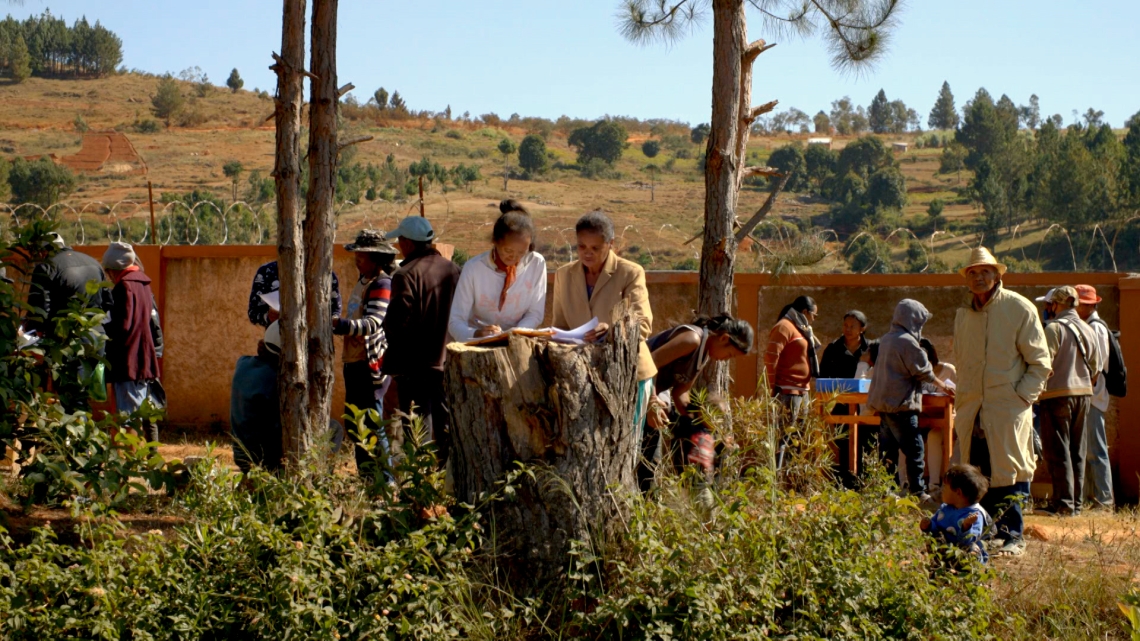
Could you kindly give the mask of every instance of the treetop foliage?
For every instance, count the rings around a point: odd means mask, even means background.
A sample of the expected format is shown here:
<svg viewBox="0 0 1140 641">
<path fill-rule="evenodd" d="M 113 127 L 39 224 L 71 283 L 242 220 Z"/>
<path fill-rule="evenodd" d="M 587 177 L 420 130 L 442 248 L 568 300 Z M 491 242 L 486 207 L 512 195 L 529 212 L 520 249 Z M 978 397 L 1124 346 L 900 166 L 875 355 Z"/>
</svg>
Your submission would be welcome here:
<svg viewBox="0 0 1140 641">
<path fill-rule="evenodd" d="M 238 69 L 234 68 L 228 78 L 226 84 L 231 90 L 231 91 L 235 93 L 241 89 L 244 85 L 244 81 L 240 76 Z"/>
<path fill-rule="evenodd" d="M 77 20 L 69 28 L 62 17 L 54 17 L 49 9 L 39 16 L 31 16 L 21 22 L 9 15 L 0 24 L 0 71 L 11 75 L 19 81 L 24 72 L 43 77 L 100 77 L 114 72 L 122 60 L 122 42 L 120 38 L 97 21 L 92 26 L 84 16 Z"/>
<path fill-rule="evenodd" d="M 599 159 L 611 165 L 619 159 L 627 144 L 628 135 L 626 129 L 620 124 L 611 120 L 601 120 L 589 127 L 584 127 L 573 130 L 568 139 L 568 144 L 578 149 L 578 163 L 583 165 L 594 159 Z"/>
<path fill-rule="evenodd" d="M 885 52 L 889 33 L 894 25 L 898 0 L 823 0 L 812 2 L 799 2 L 795 0 L 748 0 L 762 21 L 760 31 L 775 37 L 821 35 L 832 55 L 832 65 L 838 69 L 848 69 L 868 64 Z M 635 43 L 678 40 L 700 19 L 707 3 L 697 0 L 680 0 L 668 3 L 660 0 L 622 0 L 619 6 L 619 28 L 623 36 Z"/>
</svg>

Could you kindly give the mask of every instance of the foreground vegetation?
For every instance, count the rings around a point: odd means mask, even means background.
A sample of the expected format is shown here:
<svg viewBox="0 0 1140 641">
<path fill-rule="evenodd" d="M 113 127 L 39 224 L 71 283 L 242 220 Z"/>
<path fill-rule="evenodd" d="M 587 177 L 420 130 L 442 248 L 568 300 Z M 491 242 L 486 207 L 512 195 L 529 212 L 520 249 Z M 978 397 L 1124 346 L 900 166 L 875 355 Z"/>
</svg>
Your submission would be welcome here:
<svg viewBox="0 0 1140 641">
<path fill-rule="evenodd" d="M 1125 611 L 1136 620 L 1139 595 L 1127 593 L 1140 565 L 1135 516 L 1069 521 L 1052 535 L 1079 538 L 1083 556 L 1069 548 L 1032 545 L 1028 561 L 983 567 L 935 545 L 918 531 L 919 512 L 912 499 L 896 497 L 886 476 L 874 467 L 860 492 L 838 489 L 831 478 L 833 434 L 812 420 L 792 428 L 790 457 L 778 476 L 773 473 L 773 401 L 766 399 L 737 402 L 731 430 L 717 434 L 726 447 L 719 476 L 706 490 L 692 477 L 661 473 L 657 490 L 648 497 L 613 496 L 628 505 L 628 519 L 613 538 L 577 541 L 564 570 L 538 580 L 515 560 L 499 553 L 501 540 L 485 508 L 493 501 L 513 501 L 512 475 L 478 505 L 457 504 L 447 494 L 430 445 L 412 437 L 401 449 L 392 484 L 345 472 L 346 453 L 332 461 L 318 448 L 303 468 L 283 478 L 256 471 L 244 477 L 208 456 L 188 468 L 135 437 L 152 408 L 137 416 L 94 417 L 86 406 L 93 384 L 77 375 L 99 364 L 98 340 L 90 330 L 102 322 L 102 313 L 75 305 L 33 349 L 16 349 L 16 328 L 26 308 L 12 285 L 0 282 L 0 386 L 5 392 L 0 437 L 19 448 L 20 476 L 2 487 L 5 527 L 0 536 L 0 639 L 392 638 L 583 639 L 610 638 L 1061 639 L 1127 638 Z M 44 257 L 48 224 L 36 220 L 0 251 L 10 274 L 22 278 Z M 67 509 L 54 523 L 28 520 L 45 505 Z M 161 518 L 159 527 L 139 526 L 139 513 Z"/>
</svg>

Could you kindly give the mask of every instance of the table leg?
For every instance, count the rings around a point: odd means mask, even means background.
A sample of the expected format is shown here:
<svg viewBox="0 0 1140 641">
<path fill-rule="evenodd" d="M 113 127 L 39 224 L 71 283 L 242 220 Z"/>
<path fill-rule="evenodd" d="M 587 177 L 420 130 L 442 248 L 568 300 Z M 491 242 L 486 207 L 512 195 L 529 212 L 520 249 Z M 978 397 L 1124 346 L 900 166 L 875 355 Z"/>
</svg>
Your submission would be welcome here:
<svg viewBox="0 0 1140 641">
<path fill-rule="evenodd" d="M 849 471 L 854 476 L 858 474 L 858 466 L 860 457 L 859 438 L 859 423 L 853 423 L 849 425 L 849 434 L 848 438 L 849 448 Z"/>
<path fill-rule="evenodd" d="M 943 441 L 943 457 L 942 474 L 945 475 L 949 468 L 950 464 L 954 440 L 954 420 L 953 405 L 948 405 L 944 410 L 945 414 L 942 421 Z"/>
</svg>

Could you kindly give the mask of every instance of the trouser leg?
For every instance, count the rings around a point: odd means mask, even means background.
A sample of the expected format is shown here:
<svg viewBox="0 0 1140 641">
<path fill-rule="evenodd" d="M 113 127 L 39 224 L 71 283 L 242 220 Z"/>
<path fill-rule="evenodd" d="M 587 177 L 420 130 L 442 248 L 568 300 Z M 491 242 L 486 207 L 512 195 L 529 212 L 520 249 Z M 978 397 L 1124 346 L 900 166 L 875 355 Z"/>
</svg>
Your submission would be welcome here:
<svg viewBox="0 0 1140 641">
<path fill-rule="evenodd" d="M 343 369 L 345 388 L 345 404 L 354 406 L 359 410 L 375 410 L 378 418 L 383 416 L 383 402 L 376 398 L 376 387 L 367 361 L 345 363 Z M 370 417 L 365 417 L 364 425 L 377 437 L 377 444 L 382 450 L 371 455 L 361 445 L 361 439 L 354 425 L 347 428 L 349 438 L 354 444 L 354 456 L 358 472 L 363 475 L 368 467 L 374 465 L 374 455 L 385 461 L 388 453 L 388 441 L 386 433 L 382 425 Z"/>
<path fill-rule="evenodd" d="M 1085 477 L 1085 471 L 1087 456 L 1087 441 L 1084 433 L 1091 396 L 1068 397 L 1068 403 L 1071 409 L 1070 438 L 1070 458 L 1072 462 L 1073 476 L 1073 494 L 1074 510 L 1079 511 L 1082 507 Z"/>
<path fill-rule="evenodd" d="M 1019 482 L 1009 486 L 997 487 L 991 487 L 982 500 L 981 504 L 995 521 L 995 538 L 1005 541 L 1021 539 L 1024 528 L 1024 523 L 1022 509 L 1022 503 L 1028 500 L 1030 489 L 1030 482 Z"/>
<path fill-rule="evenodd" d="M 1085 497 L 1090 498 L 1099 506 L 1111 507 L 1114 503 L 1111 467 L 1108 448 L 1104 413 L 1090 404 L 1085 425 L 1085 438 L 1087 451 L 1086 468 Z"/>
<path fill-rule="evenodd" d="M 450 449 L 450 413 L 444 401 L 443 379 L 442 372 L 435 369 L 397 377 L 397 391 L 401 412 L 410 413 L 414 404 L 416 414 L 421 417 L 427 436 L 436 446 L 438 464 L 442 467 L 445 463 Z"/>
<path fill-rule="evenodd" d="M 1043 452 L 1052 481 L 1053 491 L 1052 501 L 1054 509 L 1071 511 L 1075 509 L 1074 494 L 1074 473 L 1071 455 L 1071 426 L 1073 419 L 1071 405 L 1067 402 L 1069 397 L 1057 397 L 1041 401 L 1041 433 L 1044 447 Z"/>
<path fill-rule="evenodd" d="M 898 462 L 900 435 L 896 426 L 890 414 L 881 414 L 879 451 L 880 460 L 892 478 L 897 481 Z"/>
<path fill-rule="evenodd" d="M 897 439 L 906 461 L 906 469 L 909 485 L 909 491 L 913 494 L 921 494 L 925 492 L 924 472 L 925 468 L 924 442 L 918 426 L 918 413 L 914 412 L 896 413 L 898 429 Z"/>
</svg>

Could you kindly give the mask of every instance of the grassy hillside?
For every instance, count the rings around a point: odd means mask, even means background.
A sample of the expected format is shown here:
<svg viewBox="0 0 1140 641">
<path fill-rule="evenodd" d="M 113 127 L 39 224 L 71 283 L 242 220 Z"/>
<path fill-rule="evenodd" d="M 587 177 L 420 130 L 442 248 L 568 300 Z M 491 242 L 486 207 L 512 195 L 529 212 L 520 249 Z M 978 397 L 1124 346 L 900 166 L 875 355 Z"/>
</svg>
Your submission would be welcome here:
<svg viewBox="0 0 1140 641">
<path fill-rule="evenodd" d="M 511 180 L 504 192 L 502 174 L 503 159 L 495 147 L 504 136 L 520 142 L 526 132 L 521 128 L 493 128 L 477 123 L 415 119 L 391 123 L 345 120 L 344 136 L 371 135 L 375 139 L 353 147 L 353 162 L 381 164 L 390 154 L 401 168 L 426 156 L 448 168 L 462 163 L 479 166 L 482 179 L 462 189 L 441 190 L 437 184 L 426 196 L 426 213 L 441 229 L 441 235 L 471 255 L 485 248 L 497 202 L 506 196 L 524 200 L 536 215 L 544 251 L 557 263 L 570 255 L 574 220 L 585 211 L 599 207 L 614 217 L 623 253 L 653 269 L 692 268 L 701 242 L 683 243 L 699 232 L 703 208 L 703 179 L 695 159 L 700 150 L 695 144 L 688 149 L 689 158 L 673 158 L 671 170 L 658 172 L 652 194 L 646 164 L 665 165 L 675 154 L 664 149 L 651 162 L 640 150 L 649 132 L 631 132 L 630 144 L 610 179 L 585 179 L 575 169 L 552 169 L 537 180 Z M 69 200 L 75 207 L 89 202 L 145 201 L 147 178 L 153 182 L 156 196 L 207 188 L 229 202 L 232 188 L 221 167 L 234 159 L 245 166 L 238 193 L 246 192 L 245 179 L 253 169 L 266 176 L 272 170 L 274 131 L 266 119 L 272 112 L 273 102 L 252 92 L 216 88 L 197 98 L 195 85 L 182 83 L 195 126 L 160 127 L 156 133 L 140 133 L 139 123 L 152 119 L 150 95 L 155 91 L 157 77 L 128 74 L 96 80 L 53 80 L 33 78 L 19 85 L 0 84 L 0 153 L 8 157 L 76 153 L 82 141 L 75 124 L 78 116 L 93 130 L 117 129 L 126 133 L 150 170 L 147 176 L 89 175 Z M 939 231 L 931 245 L 931 228 L 924 213 L 930 201 L 940 197 L 947 205 L 940 228 L 973 219 L 977 211 L 951 190 L 969 180 L 968 175 L 937 175 L 940 150 L 912 148 L 897 158 L 908 182 L 909 200 L 900 220 L 905 228 L 923 228 L 916 235 L 949 268 L 967 257 L 966 239 Z M 417 208 L 414 199 L 391 202 L 382 200 L 344 205 L 339 211 L 338 240 L 349 240 L 362 227 L 390 228 L 398 218 Z M 829 226 L 828 202 L 797 194 L 784 195 L 773 216 L 807 227 L 809 221 L 826 230 Z M 743 259 L 744 269 L 773 268 L 772 253 L 793 250 L 772 227 L 758 230 L 773 239 Z M 1027 224 L 1015 239 L 999 243 L 999 250 L 1034 257 L 1045 230 Z M 822 232 L 830 256 L 803 271 L 847 270 L 836 234 Z M 749 147 L 752 162 L 763 162 L 772 150 L 806 135 L 753 138 Z M 546 144 L 558 162 L 573 164 L 575 155 L 562 132 L 551 133 Z M 740 198 L 740 218 L 746 218 L 765 200 L 765 190 L 746 188 Z M 890 236 L 890 251 L 901 261 L 912 234 L 901 228 Z M 914 134 L 888 138 L 913 142 Z M 837 137 L 836 148 L 848 142 Z"/>
</svg>

